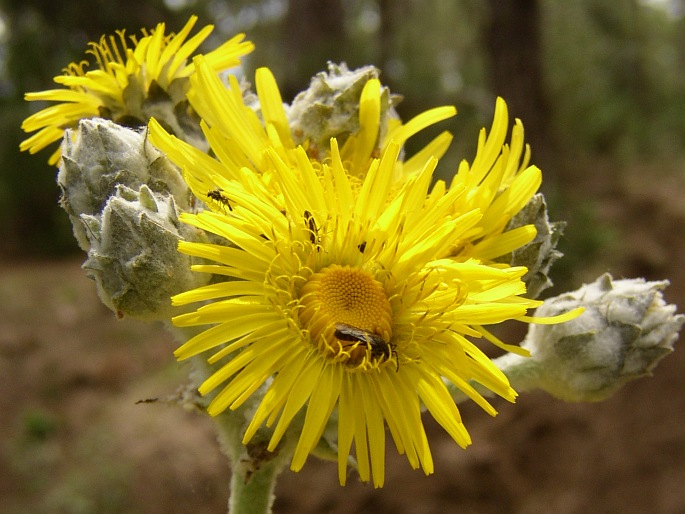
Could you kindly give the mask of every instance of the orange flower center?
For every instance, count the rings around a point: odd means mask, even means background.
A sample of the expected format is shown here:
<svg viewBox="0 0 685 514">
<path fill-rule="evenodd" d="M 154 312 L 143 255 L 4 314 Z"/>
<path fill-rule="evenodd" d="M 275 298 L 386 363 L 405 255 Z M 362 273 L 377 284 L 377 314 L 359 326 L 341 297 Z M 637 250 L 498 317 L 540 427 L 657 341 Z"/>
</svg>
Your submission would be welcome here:
<svg viewBox="0 0 685 514">
<path fill-rule="evenodd" d="M 300 324 L 309 334 L 312 341 L 325 356 L 336 362 L 343 362 L 353 368 L 371 369 L 395 357 L 394 346 L 390 343 L 392 336 L 392 311 L 384 286 L 368 272 L 348 266 L 331 265 L 313 274 L 301 289 L 300 296 L 302 308 L 299 313 Z"/>
</svg>

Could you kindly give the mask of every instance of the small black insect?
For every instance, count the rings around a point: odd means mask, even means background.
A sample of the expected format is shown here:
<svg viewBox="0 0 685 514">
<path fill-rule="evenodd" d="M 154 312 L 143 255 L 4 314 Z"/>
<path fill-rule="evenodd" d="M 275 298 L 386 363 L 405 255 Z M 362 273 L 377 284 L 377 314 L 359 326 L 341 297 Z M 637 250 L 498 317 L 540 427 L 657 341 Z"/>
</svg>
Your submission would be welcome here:
<svg viewBox="0 0 685 514">
<path fill-rule="evenodd" d="M 315 219 L 311 213 L 307 209 L 304 212 L 304 217 L 305 223 L 310 233 L 309 239 L 312 244 L 316 244 L 318 239 L 318 233 L 319 229 L 316 225 Z"/>
<path fill-rule="evenodd" d="M 365 250 L 367 242 L 365 241 L 358 245 L 357 246 L 358 250 L 363 254 Z"/>
<path fill-rule="evenodd" d="M 382 357 L 387 360 L 394 356 L 396 360 L 397 371 L 399 368 L 399 361 L 397 357 L 397 353 L 394 345 L 384 340 L 381 336 L 345 323 L 335 323 L 335 337 L 342 341 L 351 342 L 362 342 L 367 344 L 370 351 L 371 357 L 377 359 Z"/>
<path fill-rule="evenodd" d="M 215 201 L 225 206 L 231 211 L 233 210 L 229 200 L 223 193 L 223 189 L 217 188 L 216 189 L 208 191 L 206 196 L 210 199 Z"/>
</svg>

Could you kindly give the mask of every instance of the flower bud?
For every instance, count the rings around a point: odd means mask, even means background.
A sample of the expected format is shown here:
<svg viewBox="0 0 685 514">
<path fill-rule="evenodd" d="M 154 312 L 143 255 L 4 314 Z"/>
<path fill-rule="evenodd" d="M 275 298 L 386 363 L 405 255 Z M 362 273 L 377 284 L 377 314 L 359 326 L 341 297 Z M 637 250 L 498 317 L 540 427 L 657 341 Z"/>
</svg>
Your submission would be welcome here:
<svg viewBox="0 0 685 514">
<path fill-rule="evenodd" d="M 553 316 L 582 306 L 586 311 L 577 318 L 564 323 L 552 325 L 532 325 L 522 346 L 532 353 L 526 372 L 513 373 L 512 384 L 516 388 L 515 379 L 519 374 L 527 382 L 545 390 L 558 398 L 569 401 L 599 401 L 607 398 L 630 380 L 647 375 L 664 356 L 672 352 L 674 343 L 685 320 L 683 314 L 675 314 L 676 306 L 665 303 L 661 291 L 668 285 L 668 281 L 648 282 L 643 279 L 612 280 L 611 275 L 605 274 L 592 283 L 573 291 L 548 300 L 536 311 L 536 317 Z M 502 370 L 508 374 L 505 365 Z"/>
<path fill-rule="evenodd" d="M 291 129 L 296 144 L 302 144 L 308 141 L 310 148 L 328 148 L 331 137 L 336 137 L 341 147 L 348 135 L 359 131 L 359 102 L 363 88 L 368 80 L 379 77 L 379 71 L 373 66 L 366 66 L 350 71 L 344 63 L 338 65 L 328 62 L 328 72 L 320 72 L 312 78 L 309 88 L 296 96 L 291 105 L 288 114 Z M 386 134 L 388 118 L 399 118 L 392 106 L 398 103 L 400 97 L 391 94 L 387 87 L 383 87 L 381 97 L 381 120 L 379 138 L 381 142 Z"/>
<path fill-rule="evenodd" d="M 178 309 L 171 306 L 170 296 L 206 284 L 212 275 L 190 272 L 191 258 L 177 251 L 178 242 L 182 239 L 201 241 L 205 239 L 204 234 L 193 227 L 179 222 L 174 198 L 168 193 L 156 193 L 144 184 L 137 191 L 120 184 L 115 188 L 116 194 L 107 200 L 101 216 L 82 214 L 81 218 L 88 241 L 88 258 L 83 267 L 95 281 L 100 300 L 120 317 L 127 316 L 148 321 L 165 320 L 178 313 Z"/>
<path fill-rule="evenodd" d="M 512 266 L 525 266 L 529 270 L 523 278 L 527 288 L 527 298 L 537 298 L 542 291 L 553 285 L 549 275 L 552 264 L 564 254 L 556 250 L 556 246 L 565 226 L 565 222 L 549 222 L 547 207 L 543 194 L 538 193 L 512 218 L 507 226 L 507 231 L 530 224 L 534 225 L 537 231 L 536 237 L 529 243 L 509 254 L 508 264 Z"/>
<path fill-rule="evenodd" d="M 108 120 L 95 118 L 81 120 L 76 131 L 66 130 L 62 151 L 62 163 L 57 179 L 62 191 L 61 205 L 68 213 L 72 222 L 75 236 L 81 248 L 87 251 L 89 247 L 88 237 L 81 219 L 82 215 L 100 216 L 108 199 L 113 195 L 118 184 L 124 184 L 135 191 L 145 184 L 152 192 L 171 193 L 174 197 L 177 206 L 184 210 L 188 208 L 190 193 L 178 169 L 146 140 L 146 134 L 122 127 Z"/>
</svg>

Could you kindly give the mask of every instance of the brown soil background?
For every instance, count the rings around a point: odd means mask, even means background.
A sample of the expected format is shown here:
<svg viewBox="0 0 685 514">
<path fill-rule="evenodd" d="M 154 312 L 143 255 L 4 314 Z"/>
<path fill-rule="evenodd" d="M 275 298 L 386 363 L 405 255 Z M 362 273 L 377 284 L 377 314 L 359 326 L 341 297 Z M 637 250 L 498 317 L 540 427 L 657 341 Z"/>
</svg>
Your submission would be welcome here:
<svg viewBox="0 0 685 514">
<path fill-rule="evenodd" d="M 5 263 L 0 273 L 0 512 L 16 514 L 41 513 L 225 513 L 230 470 L 216 443 L 211 422 L 201 415 L 161 404 L 135 404 L 138 400 L 170 394 L 185 380 L 184 369 L 170 357 L 175 344 L 164 329 L 128 320 L 119 321 L 99 303 L 92 283 L 84 276 L 77 259 L 63 262 Z M 336 465 L 311 459 L 301 473 L 284 472 L 278 483 L 275 513 L 558 513 L 685 513 L 685 352 L 678 342 L 675 353 L 665 358 L 652 377 L 632 382 L 608 401 L 596 404 L 566 404 L 539 393 L 523 394 L 515 405 L 497 401 L 498 417 L 491 418 L 474 405 L 464 404 L 461 409 L 475 444 L 463 452 L 431 420 L 426 419 L 436 470 L 430 478 L 410 468 L 404 457 L 388 451 L 386 485 L 381 491 L 352 479 L 344 489 L 337 484 Z M 601 255 L 574 277 L 576 287 L 610 268 L 616 277 L 646 275 L 651 279 L 668 277 L 673 284 L 666 292 L 667 300 L 685 307 L 685 274 L 681 266 L 685 252 L 685 178 L 674 179 L 644 168 L 624 177 L 623 186 L 592 184 L 592 195 L 600 207 L 598 221 L 619 234 L 605 260 Z"/>
</svg>

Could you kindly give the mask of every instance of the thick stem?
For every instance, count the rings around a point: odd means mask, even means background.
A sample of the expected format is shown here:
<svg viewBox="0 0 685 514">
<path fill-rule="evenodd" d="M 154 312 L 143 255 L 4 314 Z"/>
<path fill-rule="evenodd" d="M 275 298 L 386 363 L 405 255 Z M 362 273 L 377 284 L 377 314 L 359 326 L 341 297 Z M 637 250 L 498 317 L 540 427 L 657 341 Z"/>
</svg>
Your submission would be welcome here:
<svg viewBox="0 0 685 514">
<path fill-rule="evenodd" d="M 282 467 L 280 461 L 264 464 L 259 470 L 252 471 L 246 466 L 234 466 L 231 481 L 231 490 L 228 505 L 228 514 L 270 514 L 272 505 L 275 498 L 273 493 L 277 476 Z"/>
<path fill-rule="evenodd" d="M 272 452 L 267 450 L 270 433 L 258 432 L 248 444 L 242 444 L 246 421 L 249 417 L 245 413 L 256 409 L 257 395 L 253 395 L 253 403 L 248 401 L 236 410 L 228 409 L 213 418 L 222 452 L 228 457 L 232 471 L 231 488 L 228 504 L 228 514 L 269 514 L 274 500 L 274 490 L 277 475 L 289 460 L 294 449 L 294 445 L 282 444 Z M 191 359 L 192 367 L 191 380 L 197 387 L 216 371 L 204 358 L 195 356 Z M 181 341 L 186 340 L 194 335 L 193 329 L 174 330 Z M 201 399 L 203 407 L 215 396 L 216 390 Z"/>
</svg>

